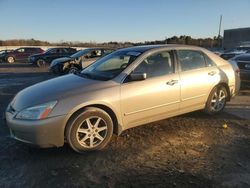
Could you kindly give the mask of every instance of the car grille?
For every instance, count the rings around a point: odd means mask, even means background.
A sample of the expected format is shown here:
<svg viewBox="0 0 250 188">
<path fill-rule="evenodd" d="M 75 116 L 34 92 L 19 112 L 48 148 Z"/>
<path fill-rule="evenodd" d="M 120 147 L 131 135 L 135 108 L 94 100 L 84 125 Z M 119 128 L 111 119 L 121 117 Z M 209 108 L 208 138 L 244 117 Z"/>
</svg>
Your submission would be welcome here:
<svg viewBox="0 0 250 188">
<path fill-rule="evenodd" d="M 238 61 L 237 64 L 239 68 L 239 69 L 244 70 L 249 70 L 250 72 L 250 61 Z"/>
</svg>

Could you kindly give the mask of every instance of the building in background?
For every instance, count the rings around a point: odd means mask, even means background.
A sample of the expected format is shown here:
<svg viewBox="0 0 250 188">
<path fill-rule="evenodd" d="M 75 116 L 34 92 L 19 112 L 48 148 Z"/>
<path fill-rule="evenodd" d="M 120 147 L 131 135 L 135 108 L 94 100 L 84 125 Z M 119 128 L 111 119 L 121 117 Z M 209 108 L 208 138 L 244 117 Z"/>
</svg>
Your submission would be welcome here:
<svg viewBox="0 0 250 188">
<path fill-rule="evenodd" d="M 250 47 L 250 27 L 246 28 L 240 28 L 224 30 L 223 47 L 226 49 L 234 48 L 240 46 L 249 45 Z"/>
</svg>

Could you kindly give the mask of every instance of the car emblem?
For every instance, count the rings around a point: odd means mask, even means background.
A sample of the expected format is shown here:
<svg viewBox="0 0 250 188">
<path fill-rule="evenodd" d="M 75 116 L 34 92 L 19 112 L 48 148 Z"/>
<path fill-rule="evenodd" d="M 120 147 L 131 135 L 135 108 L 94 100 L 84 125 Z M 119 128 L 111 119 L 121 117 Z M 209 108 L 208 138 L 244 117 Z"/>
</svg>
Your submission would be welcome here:
<svg viewBox="0 0 250 188">
<path fill-rule="evenodd" d="M 248 69 L 250 69 L 250 64 L 245 64 L 245 68 Z"/>
</svg>

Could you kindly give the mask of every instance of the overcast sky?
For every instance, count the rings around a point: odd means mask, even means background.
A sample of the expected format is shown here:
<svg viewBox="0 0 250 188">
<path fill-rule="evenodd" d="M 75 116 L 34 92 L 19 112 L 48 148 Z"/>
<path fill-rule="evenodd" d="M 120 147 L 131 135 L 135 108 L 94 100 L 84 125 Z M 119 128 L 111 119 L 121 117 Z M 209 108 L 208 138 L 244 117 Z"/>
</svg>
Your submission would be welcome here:
<svg viewBox="0 0 250 188">
<path fill-rule="evenodd" d="M 189 35 L 195 38 L 202 37 L 212 37 L 218 35 L 219 19 L 221 13 L 223 15 L 222 30 L 227 29 L 243 27 L 250 27 L 250 0 L 167 0 L 71 0 L 0 0 L 0 40 L 13 39 L 28 39 L 33 38 L 52 42 L 65 41 L 80 41 L 84 42 L 93 41 L 97 42 L 114 41 L 132 41 L 159 40 L 176 35 Z"/>
</svg>

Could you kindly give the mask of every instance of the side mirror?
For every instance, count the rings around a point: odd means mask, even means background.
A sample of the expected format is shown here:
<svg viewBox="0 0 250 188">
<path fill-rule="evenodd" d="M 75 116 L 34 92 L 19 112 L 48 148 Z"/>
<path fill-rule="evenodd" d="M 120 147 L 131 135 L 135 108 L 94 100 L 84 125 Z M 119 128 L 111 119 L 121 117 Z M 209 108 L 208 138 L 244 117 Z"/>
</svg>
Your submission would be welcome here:
<svg viewBox="0 0 250 188">
<path fill-rule="evenodd" d="M 147 74 L 145 73 L 131 73 L 129 77 L 130 79 L 128 80 L 133 81 L 141 81 L 146 79 L 147 78 Z"/>
</svg>

